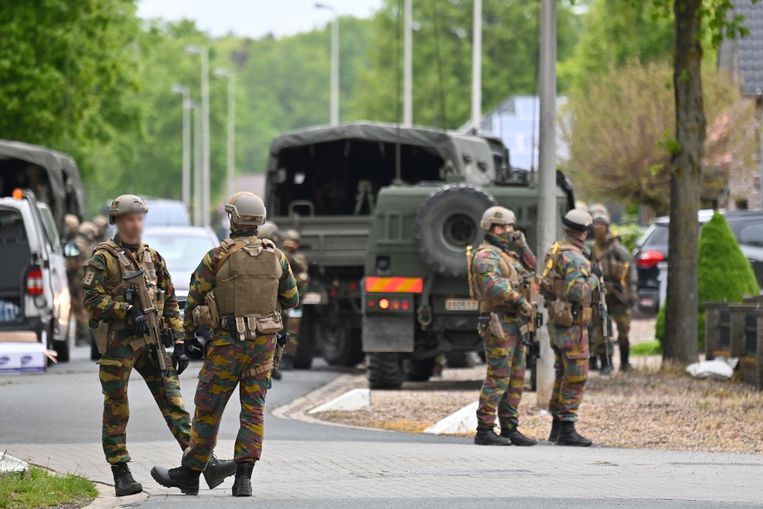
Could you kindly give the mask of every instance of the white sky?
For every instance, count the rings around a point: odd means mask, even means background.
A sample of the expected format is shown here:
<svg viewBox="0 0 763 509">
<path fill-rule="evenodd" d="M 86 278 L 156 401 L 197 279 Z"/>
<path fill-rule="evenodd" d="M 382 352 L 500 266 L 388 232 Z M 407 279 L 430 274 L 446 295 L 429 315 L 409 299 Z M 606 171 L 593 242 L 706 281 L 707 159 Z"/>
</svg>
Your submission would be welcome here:
<svg viewBox="0 0 763 509">
<path fill-rule="evenodd" d="M 331 11 L 314 8 L 316 0 L 140 0 L 138 6 L 138 15 L 144 18 L 153 18 L 158 17 L 173 21 L 188 18 L 196 21 L 199 27 L 215 36 L 224 35 L 230 32 L 243 36 L 258 37 L 271 32 L 278 36 L 302 32 L 324 24 L 332 18 Z M 365 17 L 381 6 L 382 0 L 326 0 L 342 15 L 353 15 L 359 17 Z"/>
</svg>

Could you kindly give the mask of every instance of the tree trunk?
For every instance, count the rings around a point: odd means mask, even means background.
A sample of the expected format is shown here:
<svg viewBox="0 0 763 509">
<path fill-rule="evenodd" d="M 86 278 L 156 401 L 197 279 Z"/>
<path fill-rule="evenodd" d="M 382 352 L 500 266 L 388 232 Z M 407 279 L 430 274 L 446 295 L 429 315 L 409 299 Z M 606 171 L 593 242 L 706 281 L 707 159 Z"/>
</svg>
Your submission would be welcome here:
<svg viewBox="0 0 763 509">
<path fill-rule="evenodd" d="M 698 301 L 697 288 L 698 251 L 697 247 L 699 230 L 698 217 L 702 171 L 703 147 L 706 129 L 701 78 L 702 51 L 700 37 L 702 0 L 674 0 L 675 29 L 673 54 L 677 145 L 672 157 L 671 182 L 669 260 L 664 358 L 684 363 L 695 362 L 698 356 L 697 325 Z"/>
</svg>

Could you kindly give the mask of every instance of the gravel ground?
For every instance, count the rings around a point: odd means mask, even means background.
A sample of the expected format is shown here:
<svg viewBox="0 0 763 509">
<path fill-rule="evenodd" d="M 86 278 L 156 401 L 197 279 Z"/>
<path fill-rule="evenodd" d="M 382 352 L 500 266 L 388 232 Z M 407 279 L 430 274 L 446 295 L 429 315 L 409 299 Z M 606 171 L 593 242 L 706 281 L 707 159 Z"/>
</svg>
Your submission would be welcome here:
<svg viewBox="0 0 763 509">
<path fill-rule="evenodd" d="M 694 380 L 679 369 L 658 370 L 660 357 L 634 359 L 635 371 L 604 378 L 594 373 L 589 381 L 581 410 L 579 430 L 603 446 L 754 453 L 763 454 L 763 395 L 740 383 L 726 381 Z M 441 379 L 425 383 L 406 383 L 402 391 L 373 391 L 371 409 L 355 412 L 328 412 L 311 415 L 317 418 L 344 424 L 402 431 L 420 432 L 451 413 L 477 400 L 485 368 L 481 365 L 464 369 L 447 369 Z M 550 416 L 539 413 L 534 393 L 526 392 L 520 407 L 520 422 L 523 433 L 538 439 L 546 439 L 550 425 Z M 364 375 L 357 375 L 347 381 L 347 388 L 367 386 Z"/>
</svg>

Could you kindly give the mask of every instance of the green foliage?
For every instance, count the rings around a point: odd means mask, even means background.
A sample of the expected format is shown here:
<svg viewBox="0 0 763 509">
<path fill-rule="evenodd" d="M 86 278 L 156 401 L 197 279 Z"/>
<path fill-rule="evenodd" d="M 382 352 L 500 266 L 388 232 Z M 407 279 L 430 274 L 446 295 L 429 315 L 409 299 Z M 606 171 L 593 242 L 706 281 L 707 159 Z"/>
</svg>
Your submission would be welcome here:
<svg viewBox="0 0 763 509">
<path fill-rule="evenodd" d="M 644 342 L 636 343 L 631 345 L 630 352 L 632 356 L 644 356 L 659 355 L 662 353 L 662 349 L 661 345 L 659 341 L 646 341 Z"/>
<path fill-rule="evenodd" d="M 698 297 L 698 328 L 697 335 L 701 348 L 704 344 L 704 303 L 709 302 L 741 302 L 745 296 L 756 295 L 761 292 L 751 266 L 738 244 L 723 215 L 717 212 L 709 222 L 702 227 L 699 240 Z M 656 327 L 656 337 L 663 343 L 665 338 L 664 332 L 665 306 L 663 305 L 658 316 Z"/>
<path fill-rule="evenodd" d="M 114 139 L 117 133 L 130 126 L 138 118 L 139 106 L 131 100 L 138 86 L 134 78 L 136 69 L 135 36 L 139 32 L 134 2 L 129 0 L 37 0 L 20 2 L 4 2 L 0 12 L 0 84 L 0 138 L 19 140 L 45 145 L 72 153 L 83 162 L 94 147 Z"/>
<path fill-rule="evenodd" d="M 413 36 L 414 54 L 413 70 L 414 82 L 414 122 L 419 125 L 431 125 L 449 128 L 459 127 L 468 119 L 470 112 L 472 13 L 472 0 L 418 0 L 412 5 L 416 29 Z M 483 111 L 488 111 L 511 94 L 535 94 L 537 78 L 538 30 L 539 2 L 528 2 L 524 0 L 495 0 L 483 3 Z M 402 30 L 401 1 L 386 0 L 371 22 L 370 65 L 360 73 L 360 83 L 353 110 L 356 116 L 377 120 L 400 121 L 402 116 Z M 570 57 L 579 32 L 579 18 L 567 3 L 560 3 L 558 15 L 558 59 L 563 62 Z M 567 81 L 560 76 L 559 89 L 566 90 Z"/>
<path fill-rule="evenodd" d="M 633 251 L 635 249 L 637 241 L 645 231 L 645 228 L 637 223 L 633 222 L 632 223 L 616 224 L 611 225 L 611 229 L 614 234 L 618 235 L 621 242 L 629 252 Z"/>
<path fill-rule="evenodd" d="M 36 467 L 32 467 L 26 475 L 12 474 L 0 475 L 0 509 L 33 509 L 53 507 L 82 507 L 94 499 L 98 494 L 94 484 L 84 477 L 73 475 L 54 475 Z"/>
</svg>

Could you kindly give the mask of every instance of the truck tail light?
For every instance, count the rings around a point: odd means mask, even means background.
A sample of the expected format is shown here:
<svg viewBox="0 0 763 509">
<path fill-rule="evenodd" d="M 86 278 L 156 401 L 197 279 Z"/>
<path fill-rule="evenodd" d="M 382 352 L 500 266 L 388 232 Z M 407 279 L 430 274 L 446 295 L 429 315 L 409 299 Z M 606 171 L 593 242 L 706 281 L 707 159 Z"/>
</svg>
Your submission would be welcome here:
<svg viewBox="0 0 763 509">
<path fill-rule="evenodd" d="M 636 265 L 641 268 L 645 269 L 649 269 L 657 266 L 658 263 L 665 260 L 664 254 L 659 251 L 653 250 L 648 250 L 638 254 L 635 261 Z"/>
<path fill-rule="evenodd" d="M 27 271 L 26 278 L 26 293 L 33 296 L 42 295 L 43 293 L 43 273 L 41 268 L 37 266 L 33 266 Z"/>
<path fill-rule="evenodd" d="M 383 310 L 385 310 L 389 309 L 390 305 L 390 301 L 386 298 L 381 298 L 378 303 L 378 307 Z"/>
</svg>

